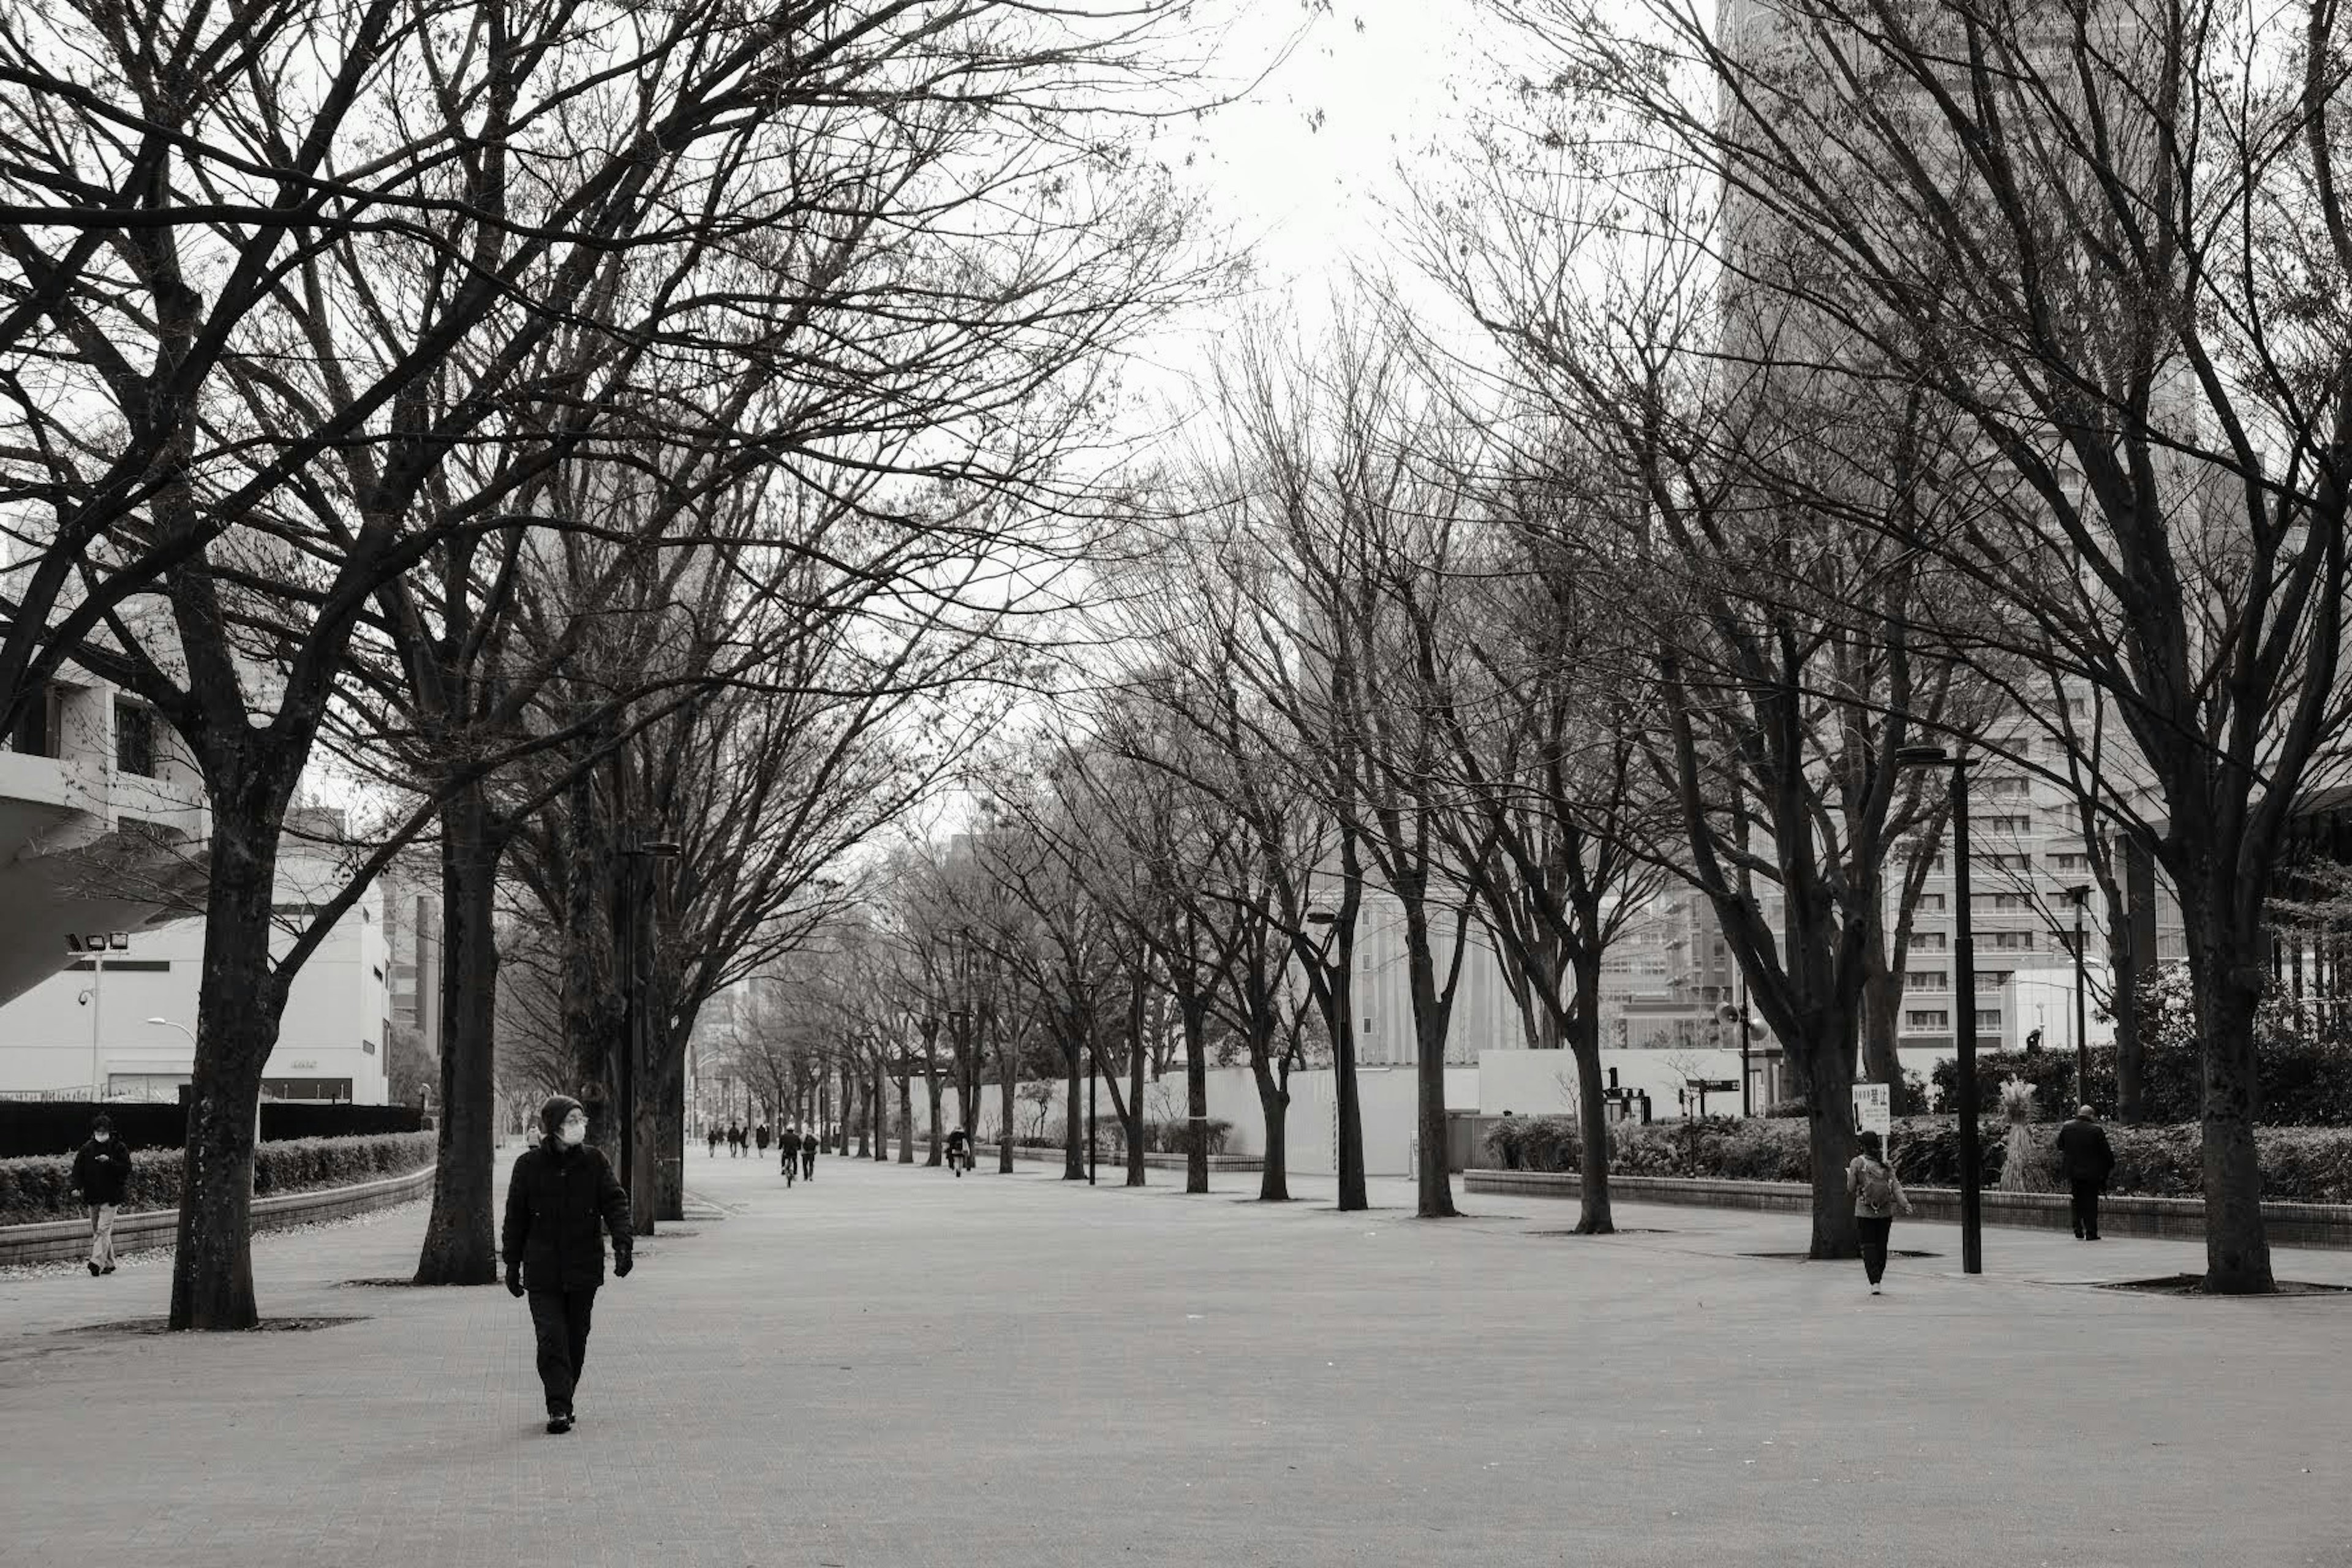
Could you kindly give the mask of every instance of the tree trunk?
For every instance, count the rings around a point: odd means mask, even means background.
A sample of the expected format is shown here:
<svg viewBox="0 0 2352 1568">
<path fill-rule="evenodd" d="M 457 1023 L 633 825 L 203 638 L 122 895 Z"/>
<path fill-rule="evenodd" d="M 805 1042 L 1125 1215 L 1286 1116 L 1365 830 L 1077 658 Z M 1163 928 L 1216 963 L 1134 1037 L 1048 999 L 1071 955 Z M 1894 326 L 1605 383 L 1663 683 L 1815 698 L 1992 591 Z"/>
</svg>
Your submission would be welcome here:
<svg viewBox="0 0 2352 1568">
<path fill-rule="evenodd" d="M 2118 841 L 2123 868 L 2123 886 L 2110 901 L 2110 950 L 2113 967 L 2116 1038 L 2117 1116 L 2128 1125 L 2147 1120 L 2144 1042 L 2139 1027 L 2138 984 L 2142 977 L 2154 972 L 2156 956 L 2155 868 L 2150 851 L 2137 835 L 2124 834 Z"/>
<path fill-rule="evenodd" d="M 998 1141 L 998 1173 L 1011 1174 L 1014 1169 L 1013 1146 L 1018 1048 L 1008 1048 L 1000 1037 L 998 1047 L 1000 1072 L 999 1080 L 1001 1125 Z"/>
<path fill-rule="evenodd" d="M 1082 1138 L 1079 1104 L 1081 1089 L 1080 1070 L 1081 1049 L 1075 1041 L 1065 1041 L 1066 1078 L 1065 1103 L 1065 1181 L 1084 1181 L 1086 1176 L 1085 1162 L 1081 1152 Z"/>
<path fill-rule="evenodd" d="M 1209 1152 L 1206 1130 L 1207 1102 L 1204 1026 L 1202 1004 L 1189 1000 L 1181 1011 L 1187 1048 L 1186 1088 L 1187 1124 L 1186 1145 L 1186 1193 L 1202 1194 L 1209 1191 Z"/>
<path fill-rule="evenodd" d="M 1286 1181 L 1286 1114 L 1290 1098 L 1286 1087 L 1277 1080 L 1262 1050 L 1254 1053 L 1253 1074 L 1260 1101 L 1264 1125 L 1265 1152 L 1259 1196 L 1261 1202 L 1286 1202 L 1289 1200 Z"/>
<path fill-rule="evenodd" d="M 495 1003 L 499 957 L 494 926 L 498 866 L 502 847 L 492 826 L 486 792 L 479 784 L 467 786 L 441 807 L 442 847 L 441 1095 L 433 1204 L 413 1283 L 423 1286 L 492 1284 L 500 1272 L 495 1229 Z"/>
<path fill-rule="evenodd" d="M 871 1089 L 860 1078 L 856 1099 L 857 1134 L 856 1158 L 871 1160 L 873 1152 L 873 1128 L 870 1111 L 871 1102 Z"/>
<path fill-rule="evenodd" d="M 1434 957 L 1417 899 L 1406 901 L 1408 968 L 1416 1039 L 1417 1217 L 1454 1217 L 1458 1212 L 1452 1200 L 1448 1169 L 1444 1060 L 1450 1018 L 1450 998 L 1440 998 L 1434 973 Z"/>
<path fill-rule="evenodd" d="M 2212 1294 L 2263 1294 L 2276 1289 L 2261 1202 L 2262 1176 L 2255 1129 L 2259 1110 L 2254 1020 L 2266 974 L 2259 900 L 2249 900 L 2250 912 L 2241 915 L 2187 878 L 2176 875 L 2203 1039 L 2201 1131 L 2207 1268 L 2203 1289 Z"/>
<path fill-rule="evenodd" d="M 900 1121 L 898 1163 L 904 1164 L 914 1163 L 911 1087 L 912 1076 L 910 1072 L 897 1079 L 898 1093 L 898 1110 Z"/>
<path fill-rule="evenodd" d="M 1806 1054 L 1811 1059 L 1804 1081 L 1810 1109 L 1809 1140 L 1812 1168 L 1812 1227 L 1808 1257 L 1812 1259 L 1851 1259 L 1859 1257 L 1859 1234 L 1845 1184 L 1845 1169 L 1858 1150 L 1854 1129 L 1849 1049 L 1845 1042 L 1827 1041 Z"/>
<path fill-rule="evenodd" d="M 685 1064 L 683 1047 L 659 1052 L 652 1089 L 654 1124 L 654 1218 L 673 1221 L 683 1220 L 685 1121 Z M 652 1226 L 647 1224 L 643 1233 L 651 1234 Z"/>
<path fill-rule="evenodd" d="M 226 792 L 215 788 L 205 930 L 168 1325 L 174 1331 L 248 1330 L 259 1321 L 250 1258 L 250 1219 L 259 1083 L 279 1026 L 283 991 L 271 968 L 270 942 L 277 843 L 284 808 L 272 791 L 247 812 Z"/>
<path fill-rule="evenodd" d="M 1569 1038 L 1577 1068 L 1580 1146 L 1580 1218 L 1575 1229 L 1579 1234 L 1614 1234 L 1610 1179 L 1611 1148 L 1601 1047 L 1600 1001 L 1601 963 L 1598 952 L 1575 963 L 1579 1009 Z M 1599 929 L 1596 921 L 1585 929 Z"/>
<path fill-rule="evenodd" d="M 1134 985 L 1129 1032 L 1129 1090 L 1123 1109 L 1127 1148 L 1125 1185 L 1131 1187 L 1145 1186 L 1144 1109 L 1145 1020 L 1149 992 L 1139 975 Z"/>
<path fill-rule="evenodd" d="M 927 1089 L 929 1112 L 929 1126 L 924 1164 L 929 1168 L 939 1168 L 942 1163 L 941 1121 L 944 1086 L 939 1074 L 935 1071 L 927 1071 Z"/>
<path fill-rule="evenodd" d="M 1863 1077 L 1866 1081 L 1888 1085 L 1892 1100 L 1901 1101 L 1902 1079 L 1897 1038 L 1903 981 L 1900 965 L 1890 963 L 1879 940 L 1874 935 L 1864 952 L 1864 977 L 1863 997 Z"/>
<path fill-rule="evenodd" d="M 888 1159 L 887 1072 L 877 1060 L 872 1087 L 870 1109 L 874 1137 L 873 1159 L 877 1163 L 887 1163 Z"/>
</svg>

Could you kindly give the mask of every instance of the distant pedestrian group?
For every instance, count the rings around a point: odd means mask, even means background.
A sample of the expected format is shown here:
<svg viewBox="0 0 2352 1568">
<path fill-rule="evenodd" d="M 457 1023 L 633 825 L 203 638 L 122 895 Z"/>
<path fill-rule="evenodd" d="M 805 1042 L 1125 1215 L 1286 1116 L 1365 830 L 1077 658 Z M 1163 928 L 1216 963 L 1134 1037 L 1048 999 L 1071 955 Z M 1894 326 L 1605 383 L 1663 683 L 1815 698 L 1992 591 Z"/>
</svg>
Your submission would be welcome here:
<svg viewBox="0 0 2352 1568">
<path fill-rule="evenodd" d="M 796 1124 L 787 1122 L 779 1133 L 778 1140 L 782 1158 L 781 1170 L 790 1187 L 797 1178 L 813 1180 L 814 1160 L 818 1150 L 819 1135 L 817 1128 L 812 1123 L 803 1129 Z"/>
</svg>

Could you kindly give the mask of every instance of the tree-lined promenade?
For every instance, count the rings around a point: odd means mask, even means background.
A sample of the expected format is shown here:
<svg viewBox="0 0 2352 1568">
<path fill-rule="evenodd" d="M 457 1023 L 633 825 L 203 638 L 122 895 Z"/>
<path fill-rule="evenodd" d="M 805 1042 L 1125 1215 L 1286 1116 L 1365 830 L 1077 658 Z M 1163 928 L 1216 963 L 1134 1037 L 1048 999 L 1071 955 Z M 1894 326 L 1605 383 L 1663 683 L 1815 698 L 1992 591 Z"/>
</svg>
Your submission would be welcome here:
<svg viewBox="0 0 2352 1568">
<path fill-rule="evenodd" d="M 1806 1105 L 1815 1189 L 1809 1252 L 1851 1257 L 1854 1082 L 1902 1087 L 1894 1045 L 1914 910 L 1951 837 L 1943 776 L 1905 763 L 1922 746 L 2062 792 L 2112 960 L 2121 1116 L 2145 1111 L 2126 867 L 2152 861 L 2180 908 L 2212 1291 L 2269 1290 L 2255 1092 L 2266 1042 L 2342 1034 L 2341 1008 L 2281 992 L 2281 936 L 2332 952 L 2343 920 L 2327 875 L 2297 862 L 2297 822 L 2341 782 L 2352 410 L 2352 230 L 2339 171 L 2348 22 L 2330 0 L 2247 17 L 2210 5 L 1805 0 L 1726 8 L 1489 0 L 1499 69 L 1394 218 L 1402 247 L 1310 331 L 1242 289 L 1160 129 L 1218 100 L 1216 25 L 1178 4 L 1051 12 L 994 0 L 873 0 L 845 6 L 280 11 L 234 16 L 153 2 L 24 12 L 7 26 L 0 454 L 11 564 L 0 605 L 0 722 L 32 710 L 59 676 L 114 683 L 158 715 L 208 801 L 206 936 L 172 1324 L 248 1326 L 252 1110 L 291 975 L 381 868 L 421 852 L 442 888 L 441 1161 L 420 1283 L 487 1284 L 499 1097 L 576 1093 L 631 1179 L 639 1226 L 677 1215 L 688 1049 L 719 994 L 749 997 L 701 1033 L 699 1070 L 870 1146 L 929 1103 L 1098 1073 L 1130 1124 L 1158 1069 L 1181 1063 L 1192 1119 L 1212 1059 L 1249 1067 L 1273 1151 L 1302 1064 L 1335 1072 L 1339 1206 L 1369 1205 L 1354 1073 L 1369 905 L 1394 911 L 1425 1149 L 1444 1143 L 1444 1065 L 1472 937 L 1495 953 L 1531 1047 L 1563 1050 L 1585 1139 L 1581 1230 L 1609 1231 L 1601 977 L 1630 920 L 1664 888 L 1703 900 Z M 291 918 L 271 898 L 289 806 L 327 771 L 371 805 L 343 895 Z M 1152 406 L 1120 380 L 1146 331 L 1206 321 L 1213 343 L 1181 407 Z M 1415 1212 L 1455 1209 L 1433 1160 Z"/>
<path fill-rule="evenodd" d="M 86 1331 L 88 1325 L 163 1313 L 169 1269 L 134 1258 L 106 1282 L 79 1274 L 0 1280 L 0 1376 L 12 1415 L 0 1437 L 0 1492 L 13 1555 L 51 1562 L 112 1542 L 163 1568 L 234 1561 L 268 1568 L 400 1554 L 421 1563 L 514 1561 L 541 1551 L 586 1477 L 642 1474 L 650 1484 L 609 1486 L 565 1554 L 580 1563 L 731 1568 L 788 1555 L 836 1563 L 1179 1562 L 1557 1564 L 1564 1557 L 1647 1564 L 1845 1560 L 2284 1565 L 2331 1559 L 2344 1458 L 2324 1442 L 2349 1395 L 2336 1306 L 2307 1300 L 2242 1308 L 2028 1281 L 2074 1277 L 2082 1257 L 2064 1235 L 2005 1234 L 1984 1278 L 1956 1279 L 1949 1226 L 1898 1226 L 1897 1245 L 1946 1256 L 1895 1261 L 1885 1298 L 1864 1295 L 1860 1268 L 1740 1256 L 1804 1249 L 1806 1219 L 1623 1205 L 1620 1222 L 1667 1234 L 1557 1237 L 1572 1206 L 1475 1198 L 1460 1223 L 1414 1225 L 1408 1183 L 1372 1178 L 1372 1214 L 1335 1214 L 1331 1179 L 1302 1180 L 1293 1205 L 1234 1203 L 1247 1184 L 1221 1176 L 1213 1194 L 1064 1186 L 1051 1163 L 1006 1177 L 839 1162 L 789 1191 L 769 1164 L 696 1152 L 687 1167 L 698 1218 L 639 1243 L 637 1268 L 603 1293 L 578 1430 L 542 1436 L 525 1310 L 500 1291 L 349 1287 L 406 1271 L 424 1229 L 418 1208 L 355 1227 L 257 1237 L 254 1264 L 272 1315 L 361 1316 L 317 1331 L 175 1340 Z M 2098 1261 L 2120 1274 L 2194 1269 L 2199 1247 L 2116 1239 Z M 137 1479 L 80 1485 L 137 1413 Z M 2293 1255 L 2294 1277 L 2352 1279 L 2352 1255 Z M 2215 1314 L 2231 1315 L 2229 1358 L 2210 1356 Z"/>
</svg>

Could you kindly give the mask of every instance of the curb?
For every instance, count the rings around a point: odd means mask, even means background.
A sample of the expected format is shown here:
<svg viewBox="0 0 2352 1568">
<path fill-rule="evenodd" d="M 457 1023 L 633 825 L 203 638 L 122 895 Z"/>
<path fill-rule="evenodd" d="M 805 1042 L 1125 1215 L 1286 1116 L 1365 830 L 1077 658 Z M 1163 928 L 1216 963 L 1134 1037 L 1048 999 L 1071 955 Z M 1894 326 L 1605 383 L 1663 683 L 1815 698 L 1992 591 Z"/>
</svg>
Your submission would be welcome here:
<svg viewBox="0 0 2352 1568">
<path fill-rule="evenodd" d="M 251 1204 L 251 1227 L 254 1233 L 291 1228 L 318 1221 L 339 1218 L 397 1205 L 431 1193 L 436 1167 L 428 1163 L 415 1172 L 362 1184 L 255 1198 Z M 86 1215 L 73 1219 L 0 1226 L 0 1266 L 85 1258 L 89 1247 L 90 1223 Z M 114 1233 L 118 1254 L 175 1246 L 180 1211 L 175 1207 L 117 1215 Z"/>
</svg>

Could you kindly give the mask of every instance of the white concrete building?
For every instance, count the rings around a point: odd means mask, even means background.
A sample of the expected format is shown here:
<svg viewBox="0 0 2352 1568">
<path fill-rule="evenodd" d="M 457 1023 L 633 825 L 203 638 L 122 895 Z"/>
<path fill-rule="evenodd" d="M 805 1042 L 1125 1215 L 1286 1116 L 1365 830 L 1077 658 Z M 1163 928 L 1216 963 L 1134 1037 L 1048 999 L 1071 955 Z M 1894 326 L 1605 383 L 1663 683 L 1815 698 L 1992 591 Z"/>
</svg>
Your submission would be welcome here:
<svg viewBox="0 0 2352 1568">
<path fill-rule="evenodd" d="M 99 957 L 80 956 L 0 1007 L 0 1094 L 79 1095 L 100 1084 L 105 1099 L 169 1101 L 191 1078 L 204 936 L 201 918 L 184 918 L 128 934 L 127 946 Z M 388 1101 L 386 1062 L 392 1012 L 383 889 L 372 886 L 305 963 L 291 987 L 275 1050 L 265 1069 L 264 1098 L 380 1104 Z M 346 874 L 337 858 L 289 839 L 279 868 L 277 900 L 283 950 Z"/>
</svg>

